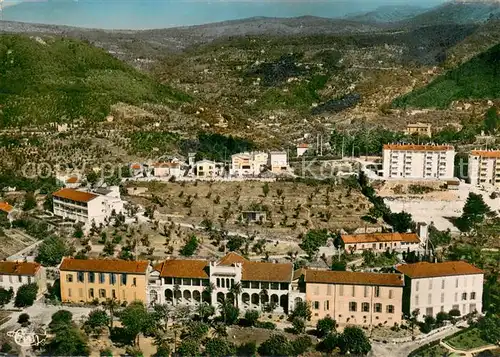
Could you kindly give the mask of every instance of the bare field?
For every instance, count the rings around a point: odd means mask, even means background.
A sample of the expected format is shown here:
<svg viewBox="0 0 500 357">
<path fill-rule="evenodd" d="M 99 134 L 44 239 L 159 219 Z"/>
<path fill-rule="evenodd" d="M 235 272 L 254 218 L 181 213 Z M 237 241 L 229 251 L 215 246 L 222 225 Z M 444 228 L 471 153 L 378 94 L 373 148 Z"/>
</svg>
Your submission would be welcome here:
<svg viewBox="0 0 500 357">
<path fill-rule="evenodd" d="M 265 194 L 265 183 L 248 181 L 246 182 L 224 182 L 164 183 L 154 182 L 141 184 L 137 186 L 147 187 L 148 191 L 142 194 L 130 197 L 131 201 L 144 207 L 155 205 L 157 211 L 162 215 L 171 215 L 171 221 L 199 225 L 204 220 L 210 220 L 216 226 L 222 225 L 228 230 L 248 231 L 267 238 L 295 238 L 310 229 L 319 229 L 326 228 L 332 230 L 343 229 L 350 230 L 364 225 L 360 217 L 366 214 L 371 205 L 361 193 L 339 185 L 333 186 L 309 186 L 303 183 L 283 182 L 268 183 L 269 192 Z M 240 218 L 243 211 L 266 211 L 266 221 L 261 223 L 246 223 Z"/>
</svg>

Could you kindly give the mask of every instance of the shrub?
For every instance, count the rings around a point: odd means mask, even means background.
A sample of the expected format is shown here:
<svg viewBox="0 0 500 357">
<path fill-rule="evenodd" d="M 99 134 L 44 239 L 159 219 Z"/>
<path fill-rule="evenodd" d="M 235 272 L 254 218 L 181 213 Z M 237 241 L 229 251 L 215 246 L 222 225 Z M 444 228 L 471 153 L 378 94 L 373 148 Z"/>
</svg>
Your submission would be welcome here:
<svg viewBox="0 0 500 357">
<path fill-rule="evenodd" d="M 248 325 L 249 326 L 253 326 L 257 323 L 260 316 L 260 315 L 259 311 L 255 310 L 247 310 L 245 314 L 245 319 Z"/>
<path fill-rule="evenodd" d="M 316 325 L 316 329 L 318 337 L 322 337 L 326 336 L 332 332 L 334 332 L 336 328 L 336 321 L 334 320 L 330 317 L 326 317 L 324 318 L 319 320 Z"/>
<path fill-rule="evenodd" d="M 25 324 L 29 323 L 30 315 L 26 313 L 23 313 L 19 315 L 18 320 L 17 322 L 22 325 Z"/>
<path fill-rule="evenodd" d="M 268 321 L 264 322 L 258 321 L 257 322 L 255 325 L 255 327 L 266 329 L 275 330 L 276 328 L 276 324 L 272 322 Z"/>
<path fill-rule="evenodd" d="M 308 336 L 300 336 L 295 340 L 291 342 L 292 348 L 293 351 L 295 355 L 300 355 L 306 352 L 313 344 L 312 339 Z"/>
</svg>

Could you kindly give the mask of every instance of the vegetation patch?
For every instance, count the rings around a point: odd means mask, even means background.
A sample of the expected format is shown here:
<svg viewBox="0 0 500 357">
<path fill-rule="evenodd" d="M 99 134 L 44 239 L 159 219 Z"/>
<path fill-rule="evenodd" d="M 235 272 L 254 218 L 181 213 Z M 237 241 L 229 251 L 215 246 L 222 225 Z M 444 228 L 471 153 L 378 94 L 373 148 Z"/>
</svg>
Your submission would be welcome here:
<svg viewBox="0 0 500 357">
<path fill-rule="evenodd" d="M 482 339 L 480 330 L 477 328 L 472 328 L 463 330 L 458 333 L 451 336 L 445 339 L 445 342 L 455 349 L 464 350 L 468 350 L 477 348 L 482 346 L 489 345 L 490 343 Z"/>
</svg>

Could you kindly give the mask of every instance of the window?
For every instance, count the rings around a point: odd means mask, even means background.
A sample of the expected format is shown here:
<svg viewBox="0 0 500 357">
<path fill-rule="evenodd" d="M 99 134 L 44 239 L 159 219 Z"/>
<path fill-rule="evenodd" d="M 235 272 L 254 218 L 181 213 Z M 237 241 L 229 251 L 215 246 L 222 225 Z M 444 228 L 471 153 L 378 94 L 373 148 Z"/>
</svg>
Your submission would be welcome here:
<svg viewBox="0 0 500 357">
<path fill-rule="evenodd" d="M 369 303 L 364 302 L 366 303 L 362 303 L 362 312 L 369 312 L 370 308 Z"/>
<path fill-rule="evenodd" d="M 315 285 L 314 287 L 313 294 L 315 295 L 319 295 L 319 285 Z"/>
<path fill-rule="evenodd" d="M 467 300 L 467 293 L 465 292 L 466 293 L 462 293 L 462 301 Z"/>
<path fill-rule="evenodd" d="M 121 274 L 121 283 L 122 285 L 126 285 L 127 283 L 127 274 Z"/>
<path fill-rule="evenodd" d="M 364 289 L 364 296 L 365 298 L 368 297 L 369 291 L 367 290 L 369 290 L 368 286 L 365 286 Z"/>
<path fill-rule="evenodd" d="M 355 287 L 353 284 L 352 289 L 352 297 L 355 297 Z"/>
<path fill-rule="evenodd" d="M 117 298 L 115 289 L 112 289 L 112 298 L 115 299 Z"/>
<path fill-rule="evenodd" d="M 78 282 L 84 282 L 84 273 L 82 272 L 78 272 L 77 274 L 77 278 Z"/>
<path fill-rule="evenodd" d="M 135 278 L 133 278 L 132 286 L 136 286 L 137 284 L 137 279 Z"/>
<path fill-rule="evenodd" d="M 419 291 L 419 281 L 417 281 L 416 284 L 416 291 Z"/>
<path fill-rule="evenodd" d="M 378 303 L 374 304 L 374 311 L 377 313 L 381 313 L 382 311 L 382 304 Z"/>
<path fill-rule="evenodd" d="M 71 297 L 71 288 L 69 288 L 68 291 L 68 297 Z"/>
<path fill-rule="evenodd" d="M 426 309 L 426 316 L 433 316 L 433 308 L 431 307 L 427 308 Z"/>
<path fill-rule="evenodd" d="M 354 312 L 358 311 L 357 310 L 357 303 L 355 302 L 349 302 L 349 311 Z"/>
<path fill-rule="evenodd" d="M 374 295 L 376 296 L 374 297 L 380 297 L 380 287 L 377 286 L 373 289 L 375 289 Z"/>
<path fill-rule="evenodd" d="M 430 304 L 431 304 L 432 300 L 432 294 L 428 294 L 428 296 L 427 303 Z"/>
<path fill-rule="evenodd" d="M 327 287 L 327 295 L 330 296 L 332 295 L 332 285 L 328 284 Z"/>
<path fill-rule="evenodd" d="M 71 274 L 67 274 L 66 277 L 66 282 L 73 282 L 73 275 Z"/>
<path fill-rule="evenodd" d="M 441 284 L 441 289 L 445 289 L 445 279 L 442 279 Z"/>
<path fill-rule="evenodd" d="M 419 304 L 419 297 L 417 294 L 415 297 L 415 305 L 418 306 Z"/>
<path fill-rule="evenodd" d="M 386 309 L 387 313 L 393 314 L 395 311 L 394 306 L 392 305 L 387 305 Z"/>
<path fill-rule="evenodd" d="M 452 304 L 452 310 L 459 310 L 459 305 L 458 304 L 454 304 L 453 306 Z"/>
<path fill-rule="evenodd" d="M 216 281 L 216 286 L 219 287 L 221 286 L 220 282 L 220 278 L 217 278 Z"/>
<path fill-rule="evenodd" d="M 339 288 L 339 296 L 343 296 L 343 290 L 344 286 L 342 285 L 340 285 Z"/>
<path fill-rule="evenodd" d="M 22 283 L 23 281 L 22 280 L 22 276 L 19 275 L 18 278 L 18 282 Z"/>
<path fill-rule="evenodd" d="M 471 300 L 475 300 L 476 296 L 476 293 L 475 292 L 471 292 L 470 297 Z"/>
<path fill-rule="evenodd" d="M 454 296 L 454 301 L 457 302 L 458 300 L 458 293 L 455 293 Z"/>
<path fill-rule="evenodd" d="M 95 273 L 93 272 L 89 272 L 88 274 L 88 278 L 90 283 L 95 283 Z"/>
<path fill-rule="evenodd" d="M 4 282 L 3 281 L 3 275 L 0 275 L 0 283 Z"/>
<path fill-rule="evenodd" d="M 112 285 L 116 284 L 116 274 L 112 273 L 110 275 L 110 281 Z"/>
<path fill-rule="evenodd" d="M 99 289 L 99 297 L 102 298 L 106 298 L 106 290 L 104 289 Z"/>
<path fill-rule="evenodd" d="M 433 285 L 433 281 L 431 278 L 429 281 L 429 289 L 432 289 Z"/>
<path fill-rule="evenodd" d="M 91 288 L 89 290 L 89 296 L 90 298 L 94 298 L 94 290 L 95 289 Z"/>
<path fill-rule="evenodd" d="M 393 291 L 391 288 L 389 291 L 389 299 L 392 299 L 393 297 Z"/>
<path fill-rule="evenodd" d="M 457 289 L 459 285 L 459 280 L 460 279 L 456 278 L 456 284 L 455 285 Z"/>
<path fill-rule="evenodd" d="M 441 303 L 444 303 L 444 293 L 441 293 L 441 300 L 440 298 Z"/>
<path fill-rule="evenodd" d="M 324 310 L 327 311 L 329 310 L 329 300 L 326 300 L 324 303 Z"/>
<path fill-rule="evenodd" d="M 28 277 L 28 284 L 31 284 L 32 283 L 32 279 L 29 275 Z"/>
<path fill-rule="evenodd" d="M 103 273 L 99 273 L 99 283 L 104 284 L 105 282 L 105 274 Z"/>
<path fill-rule="evenodd" d="M 315 310 L 319 310 L 319 301 L 314 301 L 313 306 L 313 307 Z"/>
</svg>

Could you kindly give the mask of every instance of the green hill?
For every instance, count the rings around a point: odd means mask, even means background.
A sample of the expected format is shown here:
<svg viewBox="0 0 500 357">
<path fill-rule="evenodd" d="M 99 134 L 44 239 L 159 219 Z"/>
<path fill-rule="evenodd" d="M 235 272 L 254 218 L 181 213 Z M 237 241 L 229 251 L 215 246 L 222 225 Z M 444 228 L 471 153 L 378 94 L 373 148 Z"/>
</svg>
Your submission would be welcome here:
<svg viewBox="0 0 500 357">
<path fill-rule="evenodd" d="M 493 99 L 500 98 L 500 43 L 475 57 L 456 68 L 437 78 L 428 85 L 398 98 L 393 101 L 393 106 L 398 107 L 437 108 L 447 108 L 452 101 L 466 99 Z"/>
<path fill-rule="evenodd" d="M 39 124 L 57 121 L 69 121 L 80 118 L 95 120 L 102 120 L 109 112 L 111 104 L 122 102 L 134 105 L 146 103 L 168 103 L 190 100 L 189 96 L 164 85 L 157 83 L 147 75 L 118 60 L 103 50 L 92 46 L 84 42 L 66 39 L 44 39 L 10 35 L 1 35 L 0 40 L 0 126 Z"/>
</svg>

